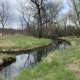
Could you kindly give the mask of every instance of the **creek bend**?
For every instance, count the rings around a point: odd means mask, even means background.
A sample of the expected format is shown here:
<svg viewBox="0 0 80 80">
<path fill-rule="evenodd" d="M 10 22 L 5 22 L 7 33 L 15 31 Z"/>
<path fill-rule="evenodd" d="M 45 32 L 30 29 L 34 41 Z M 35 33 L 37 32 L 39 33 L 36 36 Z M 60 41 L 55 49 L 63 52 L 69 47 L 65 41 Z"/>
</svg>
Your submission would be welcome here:
<svg viewBox="0 0 80 80">
<path fill-rule="evenodd" d="M 25 68 L 29 68 L 34 66 L 38 63 L 40 62 L 42 57 L 46 57 L 49 52 L 54 52 L 56 50 L 63 50 L 67 48 L 70 44 L 66 42 L 62 41 L 64 42 L 58 43 L 60 44 L 56 44 L 52 43 L 54 44 L 47 46 L 49 47 L 42 48 L 32 51 L 28 51 L 28 52 L 17 55 L 16 56 L 16 61 L 9 65 L 4 67 L 0 68 L 0 77 L 4 78 L 4 80 L 12 80 L 14 76 L 16 76 L 21 70 Z"/>
</svg>

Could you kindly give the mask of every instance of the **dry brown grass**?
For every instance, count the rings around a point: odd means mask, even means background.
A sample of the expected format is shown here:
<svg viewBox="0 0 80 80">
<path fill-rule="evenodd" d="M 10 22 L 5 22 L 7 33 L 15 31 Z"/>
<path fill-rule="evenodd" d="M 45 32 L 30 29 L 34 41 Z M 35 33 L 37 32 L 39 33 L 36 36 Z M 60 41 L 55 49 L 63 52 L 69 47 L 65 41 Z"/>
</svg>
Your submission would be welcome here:
<svg viewBox="0 0 80 80">
<path fill-rule="evenodd" d="M 51 57 L 54 55 L 50 53 L 51 54 L 48 54 L 46 58 L 43 58 L 43 60 L 45 60 L 49 62 L 53 61 L 52 60 Z"/>
<path fill-rule="evenodd" d="M 67 68 L 75 72 L 76 78 L 78 80 L 80 80 L 80 60 L 78 60 L 74 57 L 73 59 L 72 57 L 73 61 L 71 64 L 68 64 Z"/>
<path fill-rule="evenodd" d="M 2 41 L 4 42 L 0 43 L 0 46 L 6 47 L 5 46 L 7 47 L 10 46 L 14 46 L 15 44 L 15 43 L 9 40 L 5 40 L 7 41 Z"/>
</svg>

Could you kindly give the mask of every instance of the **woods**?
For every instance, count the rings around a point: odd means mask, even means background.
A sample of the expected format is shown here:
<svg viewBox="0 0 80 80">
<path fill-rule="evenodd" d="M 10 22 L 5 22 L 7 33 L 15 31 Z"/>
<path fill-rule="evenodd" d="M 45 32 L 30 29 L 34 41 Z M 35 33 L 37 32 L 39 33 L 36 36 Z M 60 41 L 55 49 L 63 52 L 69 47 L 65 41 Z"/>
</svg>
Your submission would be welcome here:
<svg viewBox="0 0 80 80">
<path fill-rule="evenodd" d="M 19 29 L 22 29 L 21 34 L 24 35 L 32 36 L 40 38 L 45 37 L 45 38 L 49 37 L 49 38 L 53 36 L 53 35 L 64 36 L 79 36 L 80 32 L 80 9 L 79 11 L 80 5 L 79 7 L 80 2 L 79 0 L 75 1 L 77 0 L 70 0 L 66 1 L 66 5 L 68 5 L 69 9 L 67 12 L 66 9 L 64 5 L 65 4 L 62 0 L 58 1 L 60 0 L 52 0 L 54 1 L 49 0 L 45 1 L 47 0 L 28 0 L 30 1 L 24 0 L 16 0 L 17 5 L 18 3 L 16 10 L 18 11 L 19 15 L 17 16 L 19 24 Z M 9 2 L 4 0 L 5 1 L 1 1 L 0 4 L 1 8 L 0 6 L 0 22 L 2 30 L 2 33 L 3 37 L 6 33 L 4 33 L 4 28 L 6 28 L 6 24 L 11 23 L 10 20 L 11 16 L 12 18 L 13 13 L 11 13 L 11 9 L 10 9 L 12 5 L 11 6 Z M 62 13 L 63 10 L 65 10 L 65 13 Z"/>
</svg>

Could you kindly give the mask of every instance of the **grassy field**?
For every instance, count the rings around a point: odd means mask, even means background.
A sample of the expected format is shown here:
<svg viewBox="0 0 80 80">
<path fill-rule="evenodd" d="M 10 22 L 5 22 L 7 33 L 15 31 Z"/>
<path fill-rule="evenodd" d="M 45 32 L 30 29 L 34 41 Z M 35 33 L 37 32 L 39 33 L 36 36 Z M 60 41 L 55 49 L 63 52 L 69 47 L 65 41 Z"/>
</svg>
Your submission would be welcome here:
<svg viewBox="0 0 80 80">
<path fill-rule="evenodd" d="M 64 50 L 58 50 L 54 52 L 51 52 L 46 58 L 42 59 L 42 62 L 41 62 L 34 67 L 35 68 L 25 69 L 18 74 L 14 79 L 15 80 L 80 80 L 80 38 L 72 37 L 66 37 L 68 38 L 64 38 L 69 41 L 70 41 L 72 45 L 66 49 Z"/>
<path fill-rule="evenodd" d="M 13 48 L 11 49 L 24 48 L 28 48 L 32 47 L 41 46 L 46 44 L 52 41 L 49 39 L 40 39 L 32 37 L 26 36 L 17 35 L 15 36 L 3 36 L 5 37 L 0 36 L 0 49 L 4 49 L 2 48 L 7 49 L 11 48 L 9 49 Z"/>
</svg>

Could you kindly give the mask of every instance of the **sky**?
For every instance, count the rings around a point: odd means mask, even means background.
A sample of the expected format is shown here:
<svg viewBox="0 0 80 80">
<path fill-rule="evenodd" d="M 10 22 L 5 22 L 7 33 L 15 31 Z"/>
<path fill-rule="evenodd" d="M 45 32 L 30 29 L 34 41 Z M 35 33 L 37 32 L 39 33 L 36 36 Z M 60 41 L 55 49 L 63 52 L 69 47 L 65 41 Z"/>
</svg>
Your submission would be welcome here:
<svg viewBox="0 0 80 80">
<path fill-rule="evenodd" d="M 20 24 L 19 21 L 19 16 L 18 18 L 19 14 L 19 13 L 17 9 L 17 4 L 18 6 L 17 0 L 6 0 L 10 2 L 12 10 L 12 19 L 11 24 L 7 27 L 15 28 L 13 29 L 18 29 L 20 25 L 18 24 Z"/>
<path fill-rule="evenodd" d="M 6 0 L 9 1 L 10 2 L 12 11 L 13 14 L 11 18 L 11 23 L 6 27 L 11 28 L 18 29 L 22 27 L 20 27 L 19 18 L 19 13 L 17 9 L 18 5 L 17 0 Z M 69 11 L 69 6 L 67 5 L 67 1 L 65 0 L 63 0 L 64 6 L 64 10 L 63 8 L 61 12 L 60 13 L 60 14 L 64 14 L 67 13 L 68 9 Z M 4 0 L 4 1 L 5 1 L 5 0 Z"/>
</svg>

